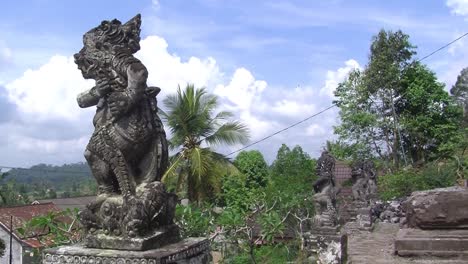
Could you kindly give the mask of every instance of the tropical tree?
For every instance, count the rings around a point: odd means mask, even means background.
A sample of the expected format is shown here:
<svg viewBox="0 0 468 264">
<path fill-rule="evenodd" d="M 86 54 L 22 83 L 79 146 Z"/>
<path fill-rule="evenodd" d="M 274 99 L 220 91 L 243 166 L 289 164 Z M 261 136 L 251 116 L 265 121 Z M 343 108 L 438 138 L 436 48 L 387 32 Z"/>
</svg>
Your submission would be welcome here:
<svg viewBox="0 0 468 264">
<path fill-rule="evenodd" d="M 456 82 L 451 89 L 450 92 L 457 102 L 463 109 L 463 117 L 464 115 L 463 123 L 464 127 L 468 127 L 468 67 L 462 70 L 458 76 Z"/>
<path fill-rule="evenodd" d="M 224 111 L 215 112 L 219 105 L 218 98 L 214 95 L 208 94 L 204 88 L 195 88 L 193 84 L 189 84 L 182 90 L 179 86 L 176 94 L 167 96 L 164 100 L 165 111 L 161 110 L 163 119 L 169 128 L 172 137 L 169 141 L 169 147 L 177 152 L 171 158 L 171 164 L 161 180 L 165 181 L 171 178 L 176 178 L 176 190 L 180 191 L 185 185 L 189 200 L 199 202 L 214 192 L 218 187 L 219 178 L 229 162 L 225 156 L 210 148 L 222 145 L 244 144 L 248 141 L 249 135 L 247 127 L 240 122 L 230 120 L 233 116 L 232 112 Z"/>
<path fill-rule="evenodd" d="M 246 176 L 246 183 L 248 187 L 265 187 L 269 179 L 269 175 L 268 166 L 261 152 L 257 150 L 253 150 L 249 151 L 243 151 L 238 154 L 234 160 L 234 164 L 239 170 L 242 173 Z"/>
</svg>

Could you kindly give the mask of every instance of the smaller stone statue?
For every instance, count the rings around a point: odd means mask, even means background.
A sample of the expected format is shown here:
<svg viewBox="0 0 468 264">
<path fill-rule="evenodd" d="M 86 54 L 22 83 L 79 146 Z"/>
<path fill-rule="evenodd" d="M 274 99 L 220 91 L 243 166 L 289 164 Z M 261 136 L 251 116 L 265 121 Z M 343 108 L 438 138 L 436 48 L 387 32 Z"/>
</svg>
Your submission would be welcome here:
<svg viewBox="0 0 468 264">
<path fill-rule="evenodd" d="M 369 203 L 371 199 L 375 198 L 377 191 L 377 176 L 374 163 L 370 160 L 366 160 L 364 161 L 357 161 L 354 165 L 352 169 L 352 178 L 354 183 L 352 187 L 353 197 L 355 201 L 366 203 Z"/>
<path fill-rule="evenodd" d="M 313 199 L 315 205 L 316 215 L 314 220 L 316 225 L 321 226 L 334 226 L 337 224 L 336 217 L 336 199 L 337 191 L 335 185 L 334 172 L 335 174 L 335 158 L 330 155 L 328 151 L 324 151 L 321 155 L 317 162 L 317 166 L 316 171 L 319 178 L 313 185 L 315 193 Z"/>
</svg>

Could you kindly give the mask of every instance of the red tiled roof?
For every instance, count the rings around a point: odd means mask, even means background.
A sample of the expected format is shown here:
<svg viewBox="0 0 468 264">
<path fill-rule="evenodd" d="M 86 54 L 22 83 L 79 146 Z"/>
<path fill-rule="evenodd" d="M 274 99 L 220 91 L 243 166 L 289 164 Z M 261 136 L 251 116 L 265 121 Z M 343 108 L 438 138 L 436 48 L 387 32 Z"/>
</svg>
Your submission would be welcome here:
<svg viewBox="0 0 468 264">
<path fill-rule="evenodd" d="M 41 243 L 34 238 L 29 238 L 21 239 L 22 235 L 17 231 L 18 228 L 22 228 L 26 222 L 37 216 L 45 215 L 50 212 L 58 212 L 60 211 L 54 204 L 50 203 L 45 204 L 27 205 L 16 206 L 10 207 L 0 207 L 0 225 L 4 227 L 8 233 L 10 230 L 10 217 L 13 216 L 12 224 L 15 237 L 25 243 L 32 247 L 40 247 Z"/>
</svg>

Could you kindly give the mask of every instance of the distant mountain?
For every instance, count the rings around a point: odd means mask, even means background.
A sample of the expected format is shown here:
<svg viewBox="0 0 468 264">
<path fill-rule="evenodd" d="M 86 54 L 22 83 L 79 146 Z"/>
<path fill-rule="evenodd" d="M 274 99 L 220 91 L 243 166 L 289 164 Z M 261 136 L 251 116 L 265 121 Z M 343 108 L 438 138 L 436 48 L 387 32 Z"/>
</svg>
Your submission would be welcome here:
<svg viewBox="0 0 468 264">
<path fill-rule="evenodd" d="M 6 177 L 0 183 L 13 182 L 22 188 L 24 192 L 33 192 L 38 190 L 36 189 L 52 189 L 63 192 L 67 191 L 76 192 L 83 185 L 93 184 L 94 180 L 89 167 L 85 162 L 79 162 L 81 163 L 68 164 L 57 166 L 42 164 L 35 165 L 27 169 L 12 169 L 8 171 Z"/>
</svg>

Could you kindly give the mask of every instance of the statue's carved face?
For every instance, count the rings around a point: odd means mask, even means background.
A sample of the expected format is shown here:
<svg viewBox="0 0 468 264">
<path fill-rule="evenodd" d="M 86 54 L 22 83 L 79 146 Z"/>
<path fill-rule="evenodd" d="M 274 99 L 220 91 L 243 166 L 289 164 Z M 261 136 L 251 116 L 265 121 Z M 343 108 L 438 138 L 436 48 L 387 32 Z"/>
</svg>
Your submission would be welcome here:
<svg viewBox="0 0 468 264">
<path fill-rule="evenodd" d="M 95 63 L 90 59 L 86 57 L 86 49 L 84 48 L 78 53 L 74 54 L 75 62 L 77 64 L 78 68 L 81 72 L 83 77 L 86 79 L 95 79 L 96 76 L 94 71 L 96 67 Z"/>
<path fill-rule="evenodd" d="M 75 61 L 84 78 L 87 79 L 96 79 L 98 70 L 108 63 L 109 58 L 118 53 L 123 53 L 135 54 L 140 48 L 140 33 L 141 17 L 137 15 L 125 24 L 115 19 L 111 21 L 103 21 L 98 27 L 94 28 L 86 33 L 83 38 L 83 47 L 80 52 L 74 55 Z"/>
</svg>

